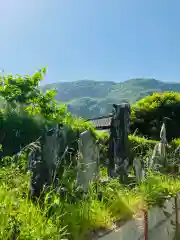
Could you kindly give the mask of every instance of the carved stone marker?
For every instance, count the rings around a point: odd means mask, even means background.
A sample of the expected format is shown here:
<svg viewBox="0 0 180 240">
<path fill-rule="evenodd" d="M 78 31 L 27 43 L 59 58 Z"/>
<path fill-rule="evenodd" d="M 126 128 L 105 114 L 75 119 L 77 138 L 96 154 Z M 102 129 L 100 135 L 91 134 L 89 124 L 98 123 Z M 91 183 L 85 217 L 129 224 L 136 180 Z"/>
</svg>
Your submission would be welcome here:
<svg viewBox="0 0 180 240">
<path fill-rule="evenodd" d="M 94 180 L 98 177 L 99 169 L 99 151 L 97 143 L 96 145 L 96 140 L 91 131 L 86 131 L 80 134 L 79 145 L 79 154 L 80 156 L 78 160 L 78 169 L 77 180 L 79 185 L 81 185 L 84 190 L 87 191 L 89 187 L 89 183 Z"/>
<path fill-rule="evenodd" d="M 55 125 L 57 126 L 49 130 L 46 128 L 44 132 L 44 134 L 40 139 L 38 145 L 34 151 L 32 151 L 29 155 L 29 166 L 30 170 L 32 173 L 32 175 L 30 183 L 30 187 L 31 195 L 37 197 L 39 197 L 43 189 L 43 186 L 50 186 L 53 182 L 55 179 L 58 172 L 56 168 L 58 167 L 58 161 L 60 157 L 60 152 L 62 145 L 60 146 L 62 135 L 62 130 L 59 125 Z"/>
<path fill-rule="evenodd" d="M 166 165 L 166 153 L 167 141 L 166 134 L 166 130 L 165 121 L 162 125 L 160 133 L 160 147 L 159 145 L 160 151 L 160 159 L 161 157 L 160 161 L 163 167 L 164 166 Z"/>
<path fill-rule="evenodd" d="M 129 160 L 128 161 L 129 153 L 128 134 L 129 130 L 130 114 L 130 104 L 126 104 L 116 105 L 114 103 L 113 108 L 113 114 L 111 124 L 110 132 L 109 151 L 109 175 L 110 177 L 117 176 L 123 181 L 124 181 L 128 174 Z"/>
<path fill-rule="evenodd" d="M 137 182 L 139 182 L 144 179 L 145 173 L 145 171 L 144 171 L 142 163 L 140 158 L 134 158 L 133 162 L 133 166 L 135 170 L 135 174 Z"/>
<path fill-rule="evenodd" d="M 160 142 L 155 145 L 152 156 L 149 162 L 149 168 L 153 170 L 156 170 L 161 166 L 165 167 L 166 163 L 166 152 L 168 145 L 166 135 L 166 130 L 165 121 L 162 125 L 160 132 Z"/>
<path fill-rule="evenodd" d="M 31 197 L 40 197 L 40 195 L 44 185 L 45 184 L 48 182 L 48 170 L 43 162 L 42 153 L 42 147 L 41 149 L 42 143 L 42 138 L 40 138 L 40 139 L 36 144 L 35 149 L 34 147 L 32 153 L 31 151 L 28 157 L 28 165 L 29 169 L 31 172 L 30 184 L 29 189 Z"/>
</svg>

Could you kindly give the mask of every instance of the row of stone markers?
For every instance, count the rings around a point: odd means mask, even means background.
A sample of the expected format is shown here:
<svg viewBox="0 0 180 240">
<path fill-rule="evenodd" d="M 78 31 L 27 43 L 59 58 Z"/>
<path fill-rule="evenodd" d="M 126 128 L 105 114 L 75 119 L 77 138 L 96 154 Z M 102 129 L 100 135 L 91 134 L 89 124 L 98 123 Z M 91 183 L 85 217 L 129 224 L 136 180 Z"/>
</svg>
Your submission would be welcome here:
<svg viewBox="0 0 180 240">
<path fill-rule="evenodd" d="M 99 154 L 99 146 L 96 138 L 91 131 L 87 131 L 80 133 L 74 133 L 71 129 L 61 125 L 58 125 L 51 129 L 46 128 L 43 135 L 38 141 L 36 149 L 29 154 L 29 168 L 32 172 L 31 183 L 31 194 L 34 196 L 39 196 L 42 190 L 44 185 L 49 186 L 53 184 L 56 186 L 61 179 L 64 168 L 70 164 L 76 166 L 77 176 L 77 183 L 86 191 L 88 188 L 90 182 L 99 178 L 99 161 L 100 163 Z M 166 150 L 167 144 L 165 123 L 163 123 L 160 135 L 160 142 L 155 147 L 152 157 L 146 169 L 143 165 L 142 159 L 136 158 L 132 160 L 130 158 L 130 152 L 128 140 L 130 117 L 130 104 L 114 105 L 109 130 L 110 134 L 109 141 L 108 158 L 109 162 L 108 167 L 108 175 L 111 179 L 113 177 L 118 177 L 122 183 L 127 181 L 130 167 L 134 167 L 137 181 L 141 181 L 145 176 L 147 168 L 155 169 L 158 164 L 164 165 L 166 161 Z"/>
<path fill-rule="evenodd" d="M 99 177 L 99 149 L 98 144 L 94 135 L 91 131 L 87 131 L 76 134 L 75 139 L 76 144 L 69 143 L 68 134 L 72 130 L 60 125 L 58 125 L 51 129 L 46 128 L 43 135 L 38 141 L 36 149 L 29 154 L 29 168 L 32 172 L 31 183 L 31 194 L 38 197 L 42 191 L 43 186 L 51 186 L 52 184 L 56 185 L 61 179 L 61 175 L 63 170 L 63 166 L 67 166 L 67 160 L 69 157 L 69 150 L 74 148 L 74 155 L 71 154 L 71 158 L 69 163 L 74 163 L 77 168 L 77 183 L 82 186 L 84 190 L 87 190 L 90 182 Z M 109 151 L 108 155 L 109 161 L 108 171 L 109 177 L 119 177 L 123 182 L 127 178 L 129 165 L 128 155 L 129 151 L 128 146 L 128 132 L 130 116 L 130 108 L 129 104 L 124 104 L 120 105 L 113 105 L 113 113 L 110 128 Z M 78 160 L 77 157 L 77 152 L 78 154 Z"/>
</svg>

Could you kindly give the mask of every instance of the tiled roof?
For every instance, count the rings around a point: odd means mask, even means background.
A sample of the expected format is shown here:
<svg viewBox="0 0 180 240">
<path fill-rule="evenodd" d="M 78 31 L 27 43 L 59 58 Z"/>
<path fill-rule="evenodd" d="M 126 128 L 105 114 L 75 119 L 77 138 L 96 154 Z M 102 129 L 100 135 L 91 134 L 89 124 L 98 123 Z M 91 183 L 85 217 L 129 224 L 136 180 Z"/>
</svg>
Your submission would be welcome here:
<svg viewBox="0 0 180 240">
<path fill-rule="evenodd" d="M 87 121 L 91 121 L 93 126 L 96 128 L 109 128 L 111 124 L 111 121 L 112 117 L 110 116 L 106 116 L 108 117 L 101 117 L 94 119 L 90 119 Z"/>
</svg>

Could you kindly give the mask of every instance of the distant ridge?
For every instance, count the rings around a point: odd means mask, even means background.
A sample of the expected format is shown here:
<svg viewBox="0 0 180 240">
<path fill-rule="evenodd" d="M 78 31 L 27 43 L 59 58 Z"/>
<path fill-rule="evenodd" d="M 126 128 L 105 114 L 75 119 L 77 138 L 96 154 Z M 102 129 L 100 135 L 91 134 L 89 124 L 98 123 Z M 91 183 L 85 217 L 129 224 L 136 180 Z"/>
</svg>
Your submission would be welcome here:
<svg viewBox="0 0 180 240">
<path fill-rule="evenodd" d="M 76 81 L 66 82 L 58 82 L 45 85 L 41 87 L 44 90 L 51 88 L 57 88 L 57 94 L 56 98 L 58 101 L 67 103 L 70 111 L 74 114 L 87 118 L 96 117 L 101 115 L 110 113 L 112 108 L 112 104 L 115 103 L 127 102 L 132 103 L 147 95 L 151 95 L 153 92 L 157 92 L 172 91 L 180 92 L 180 83 L 166 82 L 160 81 L 153 78 L 137 78 L 131 79 L 119 83 L 111 81 L 80 80 Z"/>
</svg>

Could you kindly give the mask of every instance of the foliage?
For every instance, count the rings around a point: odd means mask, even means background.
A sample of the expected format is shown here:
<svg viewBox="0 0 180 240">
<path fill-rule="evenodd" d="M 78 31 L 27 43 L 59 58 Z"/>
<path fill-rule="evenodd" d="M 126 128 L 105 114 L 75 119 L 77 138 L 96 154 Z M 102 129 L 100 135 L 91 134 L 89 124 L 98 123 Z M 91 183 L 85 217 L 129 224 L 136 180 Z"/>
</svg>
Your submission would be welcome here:
<svg viewBox="0 0 180 240">
<path fill-rule="evenodd" d="M 0 90 L 0 94 L 7 102 L 12 104 L 13 103 L 17 104 L 18 103 L 22 104 L 26 104 L 30 102 L 35 98 L 39 97 L 40 91 L 38 88 L 39 82 L 43 79 L 45 72 L 46 74 L 46 69 L 41 69 L 43 70 L 38 71 L 31 77 L 27 75 L 23 77 L 19 75 L 14 76 L 16 77 L 11 76 L 13 75 L 1 76 L 0 81 L 1 85 Z"/>
<path fill-rule="evenodd" d="M 132 110 L 131 119 L 132 117 L 131 130 L 133 133 L 135 130 L 138 135 L 157 140 L 159 140 L 159 135 L 162 124 L 164 117 L 168 117 L 170 120 L 166 121 L 167 139 L 169 141 L 180 136 L 179 126 L 180 118 L 180 94 L 175 92 L 165 92 L 163 93 L 155 93 L 142 99 L 132 106 Z"/>
<path fill-rule="evenodd" d="M 149 140 L 142 137 L 137 136 L 133 135 L 129 135 L 129 138 L 130 148 L 134 156 L 140 156 L 144 155 L 145 156 L 148 152 L 153 150 L 155 146 L 158 142 L 154 140 Z"/>
<path fill-rule="evenodd" d="M 47 90 L 46 92 L 42 92 L 39 87 L 39 83 L 43 80 L 47 69 L 43 69 L 38 71 L 34 74 L 31 77 L 27 75 L 23 76 L 18 75 L 14 77 L 10 75 L 6 76 L 2 76 L 0 79 L 0 94 L 4 99 L 6 103 L 5 108 L 0 110 L 0 143 L 3 147 L 3 156 L 16 154 L 22 148 L 31 142 L 35 141 L 38 137 L 42 135 L 45 125 L 52 126 L 58 123 L 65 125 L 69 129 L 68 134 L 72 135 L 67 137 L 72 140 L 77 137 L 77 133 L 85 130 L 90 129 L 94 131 L 91 125 L 82 119 L 77 117 L 73 117 L 68 111 L 66 106 L 61 104 L 57 103 L 54 99 L 56 92 L 55 90 Z"/>
<path fill-rule="evenodd" d="M 17 108 L 13 109 L 12 108 L 10 109 L 6 109 L 2 112 L 1 113 L 1 117 L 0 122 L 1 130 L 0 143 L 2 144 L 3 150 L 3 155 L 12 155 L 20 151 L 20 148 L 24 147 L 29 143 L 36 140 L 42 133 L 42 132 L 44 125 L 44 121 L 42 118 L 38 117 L 34 117 L 29 115 L 25 112 L 21 111 Z"/>
<path fill-rule="evenodd" d="M 176 138 L 171 141 L 171 146 L 175 149 L 179 147 L 180 145 L 180 138 Z"/>
<path fill-rule="evenodd" d="M 2 159 L 0 173 L 0 212 L 1 224 L 0 239 L 59 239 L 88 239 L 90 233 L 95 230 L 102 229 L 110 229 L 117 220 L 122 219 L 129 219 L 145 205 L 150 206 L 161 202 L 168 197 L 173 196 L 180 191 L 180 180 L 173 177 L 161 175 L 149 174 L 145 180 L 139 185 L 134 188 L 121 185 L 116 178 L 106 184 L 98 183 L 92 183 L 88 194 L 82 194 L 80 187 L 77 186 L 76 177 L 76 168 L 71 166 L 62 173 L 57 193 L 53 190 L 47 193 L 44 202 L 43 207 L 38 204 L 34 205 L 28 198 L 28 193 L 29 173 L 25 173 L 27 157 L 25 154 L 18 157 L 16 156 L 11 157 L 7 156 Z M 6 103 L 4 109 L 0 109 L 0 147 L 2 143 L 3 155 L 13 155 L 29 143 L 36 140 L 41 134 L 46 124 L 51 126 L 57 123 L 61 123 L 68 129 L 66 137 L 72 141 L 77 137 L 77 134 L 88 129 L 94 134 L 100 147 L 101 155 L 101 163 L 105 166 L 108 150 L 108 142 L 109 136 L 107 132 L 98 132 L 92 127 L 90 123 L 86 122 L 81 118 L 72 116 L 65 105 L 60 105 L 54 100 L 55 96 L 55 91 L 48 90 L 44 92 L 39 89 L 39 84 L 43 79 L 46 71 L 43 69 L 30 76 L 5 76 L 1 77 L 0 94 L 4 99 Z M 143 116 L 152 119 L 158 115 L 160 120 L 164 113 L 169 113 L 166 108 L 172 107 L 175 115 L 178 115 L 174 108 L 179 99 L 179 95 L 175 93 L 165 93 L 163 94 L 155 94 L 138 102 L 133 108 L 132 115 L 132 119 L 135 125 L 136 115 L 141 114 Z M 116 84 L 109 82 L 105 84 L 88 81 L 90 89 L 94 91 L 92 95 L 94 99 L 98 94 L 102 97 L 109 94 L 110 98 L 129 85 L 135 88 L 140 89 L 152 88 L 154 83 L 162 87 L 163 83 L 145 81 L 141 79 L 139 85 L 132 81 L 129 81 L 123 84 L 116 89 Z M 133 135 L 129 135 L 129 140 L 130 146 L 134 155 L 145 155 L 155 147 L 156 141 Z M 84 98 L 82 102 L 90 108 L 94 102 Z M 80 82 L 82 94 L 87 94 L 84 83 Z M 179 145 L 179 139 L 172 140 L 173 149 Z M 74 96 L 78 95 L 78 90 L 74 89 Z M 98 86 L 99 86 L 103 92 L 99 93 Z M 64 94 L 64 98 L 68 99 L 67 94 Z M 95 114 L 94 109 L 91 109 L 91 113 Z M 110 89 L 112 94 L 108 93 Z"/>
<path fill-rule="evenodd" d="M 158 142 L 158 141 L 146 139 L 144 137 L 140 137 L 135 135 L 129 135 L 128 137 L 129 141 L 130 157 L 133 158 L 138 156 L 143 158 L 148 156 L 153 153 L 152 152 L 155 146 Z M 108 147 L 109 134 L 106 132 L 100 131 L 96 131 L 96 136 L 99 141 L 100 145 L 100 161 L 103 166 L 107 166 L 108 150 L 109 145 Z"/>
<path fill-rule="evenodd" d="M 95 133 L 97 141 L 98 141 L 99 147 L 99 152 L 100 164 L 103 166 L 107 166 L 108 162 L 108 154 L 109 144 L 108 146 L 109 140 L 109 133 L 105 131 L 96 131 Z"/>
<path fill-rule="evenodd" d="M 95 186 L 92 184 L 88 194 L 83 198 L 72 202 L 72 191 L 70 190 L 65 198 L 52 192 L 48 193 L 44 202 L 44 206 L 42 209 L 39 205 L 35 205 L 29 200 L 27 200 L 28 191 L 28 184 L 30 175 L 24 173 L 13 166 L 0 169 L 0 207 L 1 225 L 0 238 L 5 240 L 14 238 L 23 239 L 81 239 L 88 239 L 89 234 L 100 229 L 103 230 L 110 229 L 117 220 L 127 219 L 131 218 L 143 208 L 145 204 L 148 207 L 153 205 L 160 204 L 166 199 L 176 195 L 180 190 L 180 180 L 162 175 L 156 175 L 150 174 L 144 182 L 134 188 L 125 187 L 119 183 L 116 179 L 111 180 L 107 185 L 99 184 L 99 190 L 103 197 L 99 201 Z M 74 179 L 67 173 L 63 181 L 69 186 L 68 189 L 72 188 Z M 47 201 L 51 195 L 51 202 Z M 66 180 L 70 179 L 69 184 Z"/>
<path fill-rule="evenodd" d="M 43 68 L 31 76 L 26 75 L 24 76 L 17 75 L 15 76 L 9 75 L 5 76 L 1 76 L 0 81 L 0 95 L 4 98 L 8 105 L 14 108 L 19 106 L 21 109 L 25 110 L 33 115 L 39 114 L 48 120 L 53 119 L 57 117 L 57 115 L 62 114 L 62 109 L 57 105 L 55 100 L 53 100 L 56 94 L 56 90 L 48 90 L 43 94 L 39 87 L 39 83 L 43 80 L 47 69 Z"/>
<path fill-rule="evenodd" d="M 0 235 L 0 239 L 6 239 L 4 240 L 13 239 L 65 239 L 66 230 L 60 225 L 59 219 L 54 223 L 52 218 L 46 219 L 47 206 L 46 205 L 43 211 L 37 204 L 36 206 L 31 202 L 26 199 L 26 195 L 28 184 L 29 175 L 24 175 L 17 169 L 11 168 L 6 169 L 1 169 L 0 174 L 0 180 L 1 184 L 0 189 L 0 206 L 1 204 L 0 213 L 1 228 Z"/>
</svg>

